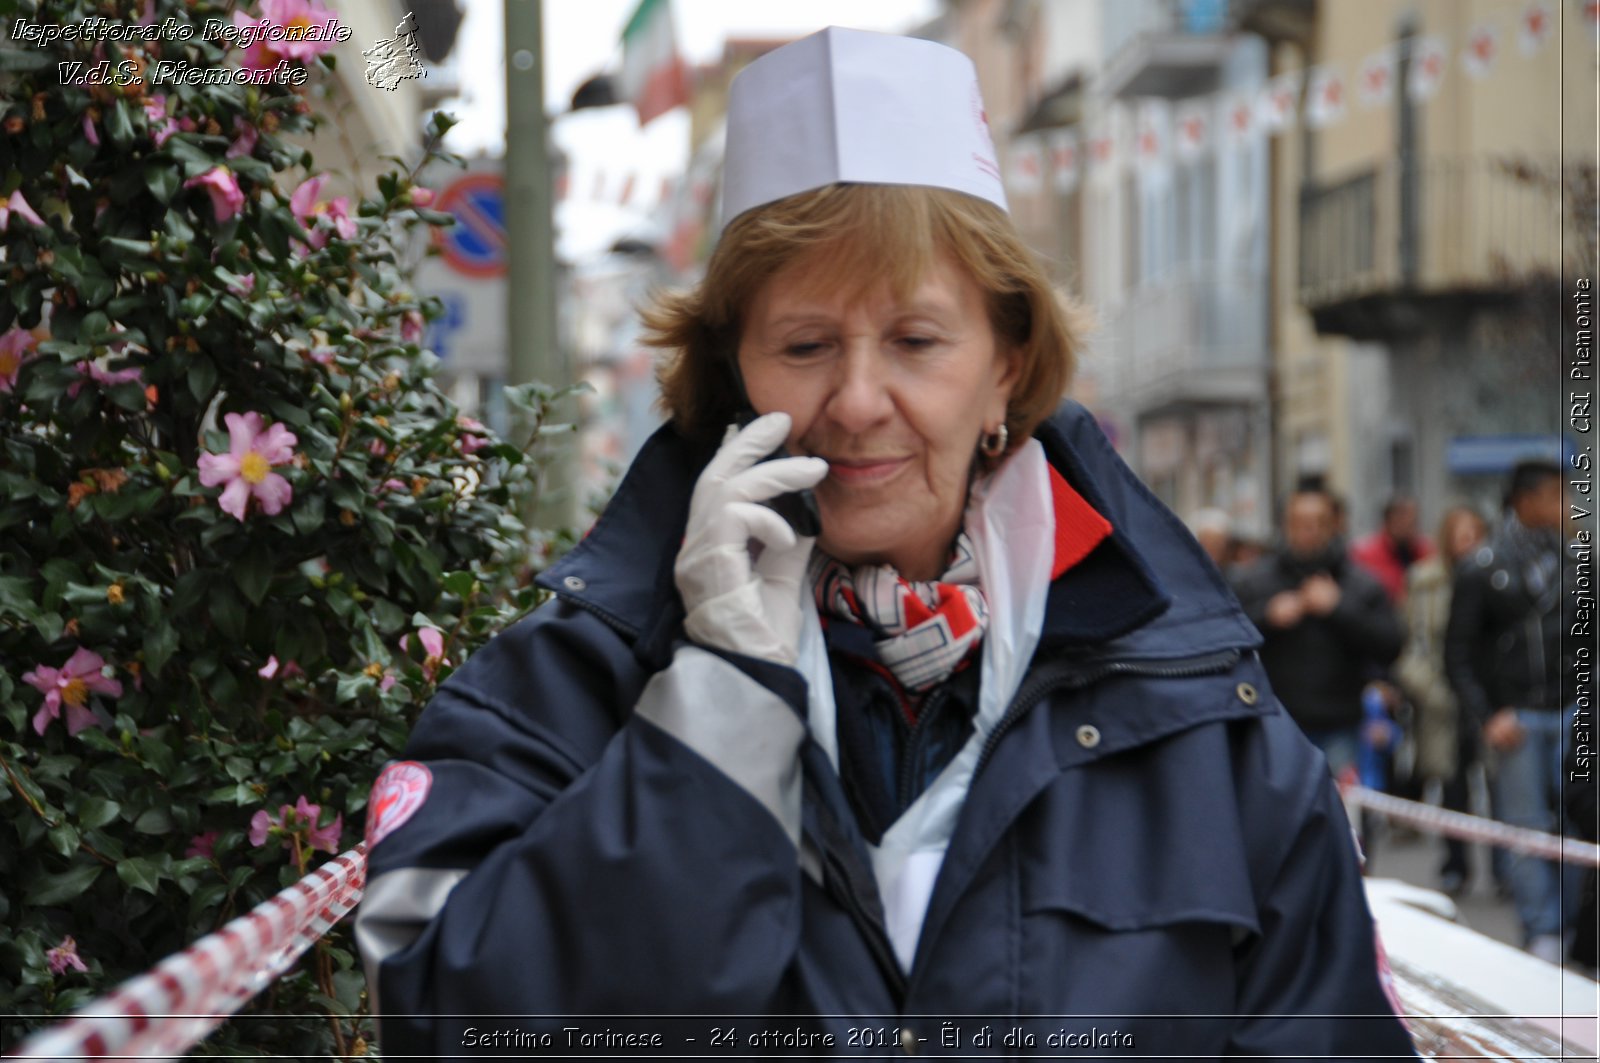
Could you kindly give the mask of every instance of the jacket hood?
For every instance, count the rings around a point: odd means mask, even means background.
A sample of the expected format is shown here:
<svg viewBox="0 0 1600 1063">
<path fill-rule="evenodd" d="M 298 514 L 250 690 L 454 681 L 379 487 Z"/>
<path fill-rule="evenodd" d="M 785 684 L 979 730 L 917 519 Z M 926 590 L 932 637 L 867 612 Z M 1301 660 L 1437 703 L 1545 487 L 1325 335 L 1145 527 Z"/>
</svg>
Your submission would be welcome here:
<svg viewBox="0 0 1600 1063">
<path fill-rule="evenodd" d="M 1133 659 L 1186 657 L 1260 646 L 1260 636 L 1188 529 L 1129 471 L 1085 408 L 1070 400 L 1035 432 L 1052 466 L 1112 527 L 1112 533 L 1052 583 L 1042 641 L 1058 647 Z M 634 640 L 640 658 L 664 665 L 681 628 L 682 606 L 673 581 L 673 564 L 682 539 L 693 485 L 713 449 L 689 443 L 667 424 L 646 442 L 599 519 L 578 546 L 538 577 L 537 584 L 588 609 Z"/>
</svg>

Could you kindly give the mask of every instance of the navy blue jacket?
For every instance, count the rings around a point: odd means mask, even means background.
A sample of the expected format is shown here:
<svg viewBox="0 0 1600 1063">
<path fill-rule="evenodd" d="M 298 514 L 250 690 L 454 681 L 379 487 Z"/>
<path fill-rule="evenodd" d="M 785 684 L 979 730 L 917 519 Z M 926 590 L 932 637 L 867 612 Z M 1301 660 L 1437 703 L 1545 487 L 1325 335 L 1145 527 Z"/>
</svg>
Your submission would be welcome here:
<svg viewBox="0 0 1600 1063">
<path fill-rule="evenodd" d="M 648 443 L 590 535 L 542 580 L 558 597 L 490 643 L 449 679 L 421 718 L 406 752 L 433 780 L 422 806 L 374 847 L 357 931 L 381 1016 L 380 1047 L 387 1054 L 666 1052 L 791 1051 L 995 1054 L 1013 1046 L 1061 1055 L 1084 1047 L 1144 1056 L 1407 1057 L 1414 1051 L 1383 990 L 1352 835 L 1324 764 L 1274 699 L 1255 652 L 1260 637 L 1190 535 L 1123 465 L 1084 409 L 1069 403 L 1036 433 L 1050 462 L 1115 531 L 1052 584 L 1041 646 L 1009 712 L 990 738 L 936 883 L 910 971 L 901 971 L 882 928 L 883 910 L 860 834 L 828 758 L 805 732 L 805 682 L 792 670 L 713 654 L 684 643 L 672 570 L 696 473 L 708 457 L 665 429 Z M 751 772 L 763 757 L 781 770 Z"/>
</svg>

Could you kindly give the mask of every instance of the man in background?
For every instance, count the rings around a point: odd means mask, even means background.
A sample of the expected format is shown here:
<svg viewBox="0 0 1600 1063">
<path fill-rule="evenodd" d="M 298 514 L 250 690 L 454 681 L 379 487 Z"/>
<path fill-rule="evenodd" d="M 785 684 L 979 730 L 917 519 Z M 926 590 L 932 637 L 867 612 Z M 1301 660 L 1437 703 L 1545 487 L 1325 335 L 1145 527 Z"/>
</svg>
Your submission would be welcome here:
<svg viewBox="0 0 1600 1063">
<path fill-rule="evenodd" d="M 1399 621 L 1381 585 L 1370 574 L 1349 561 L 1336 535 L 1336 511 L 1331 497 L 1321 489 L 1299 489 L 1289 498 L 1283 513 L 1283 546 L 1238 574 L 1234 591 L 1263 636 L 1262 660 L 1273 686 L 1292 718 L 1324 753 L 1336 778 L 1356 765 L 1363 717 L 1362 691 L 1369 677 L 1395 660 L 1404 642 Z"/>
<path fill-rule="evenodd" d="M 1352 545 L 1349 556 L 1377 578 L 1397 608 L 1403 605 L 1407 572 L 1414 563 L 1430 556 L 1434 549 L 1427 537 L 1419 532 L 1417 503 L 1412 499 L 1404 496 L 1395 496 L 1383 508 L 1381 528 Z"/>
<path fill-rule="evenodd" d="M 1454 586 L 1445 649 L 1446 672 L 1459 700 L 1462 726 L 1479 729 L 1490 762 L 1496 815 L 1507 823 L 1553 833 L 1561 827 L 1559 796 L 1567 714 L 1563 712 L 1561 642 L 1561 530 L 1565 500 L 1559 465 L 1545 460 L 1520 463 L 1512 472 L 1504 516 L 1488 542 L 1460 565 Z M 1528 952 L 1559 964 L 1563 950 L 1562 874 L 1557 864 L 1511 852 L 1507 861 L 1507 872 Z M 1577 898 L 1582 869 L 1573 868 L 1571 896 Z"/>
</svg>

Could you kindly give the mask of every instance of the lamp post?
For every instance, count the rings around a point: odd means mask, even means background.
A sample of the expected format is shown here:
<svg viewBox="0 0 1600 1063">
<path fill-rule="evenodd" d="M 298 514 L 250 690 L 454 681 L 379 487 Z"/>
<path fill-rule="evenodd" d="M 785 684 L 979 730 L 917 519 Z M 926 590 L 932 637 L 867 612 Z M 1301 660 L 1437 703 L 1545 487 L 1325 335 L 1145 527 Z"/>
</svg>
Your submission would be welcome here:
<svg viewBox="0 0 1600 1063">
<path fill-rule="evenodd" d="M 506 96 L 505 207 L 507 235 L 508 384 L 541 381 L 558 390 L 574 382 L 570 360 L 560 344 L 558 332 L 549 132 L 544 102 L 541 0 L 505 0 Z M 568 436 L 552 448 L 531 522 L 534 528 L 549 531 L 575 526 L 578 517 L 576 436 Z M 569 398 L 550 410 L 554 419 L 576 424 L 577 410 Z"/>
</svg>

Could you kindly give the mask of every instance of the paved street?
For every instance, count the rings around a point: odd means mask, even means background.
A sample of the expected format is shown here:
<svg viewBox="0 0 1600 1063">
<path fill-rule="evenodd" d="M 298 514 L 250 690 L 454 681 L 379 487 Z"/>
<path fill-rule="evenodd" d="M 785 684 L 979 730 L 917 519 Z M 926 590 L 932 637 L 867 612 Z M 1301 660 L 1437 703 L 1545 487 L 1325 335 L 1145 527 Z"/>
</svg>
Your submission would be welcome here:
<svg viewBox="0 0 1600 1063">
<path fill-rule="evenodd" d="M 1443 857 L 1443 844 L 1438 838 L 1421 835 L 1387 826 L 1381 829 L 1376 839 L 1368 842 L 1368 874 L 1375 877 L 1395 878 L 1419 887 L 1438 889 L 1438 869 Z M 1483 934 L 1516 946 L 1521 946 L 1521 933 L 1511 901 L 1499 897 L 1489 870 L 1489 850 L 1482 846 L 1472 846 L 1473 879 L 1470 890 L 1456 900 L 1461 923 Z"/>
</svg>

